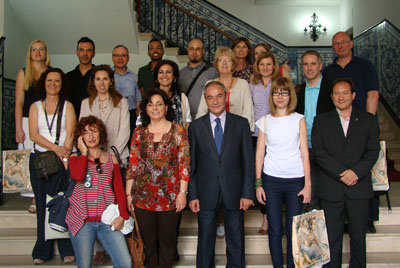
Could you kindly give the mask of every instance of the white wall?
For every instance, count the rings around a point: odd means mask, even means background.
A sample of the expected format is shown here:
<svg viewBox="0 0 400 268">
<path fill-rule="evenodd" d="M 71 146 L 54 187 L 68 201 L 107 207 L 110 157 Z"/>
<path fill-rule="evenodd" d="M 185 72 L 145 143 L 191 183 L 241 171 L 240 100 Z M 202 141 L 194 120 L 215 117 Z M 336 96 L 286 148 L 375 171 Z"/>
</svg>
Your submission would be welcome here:
<svg viewBox="0 0 400 268">
<path fill-rule="evenodd" d="M 331 38 L 333 34 L 341 29 L 340 10 L 340 5 L 332 3 L 324 5 L 318 5 L 302 4 L 298 1 L 296 4 L 292 4 L 288 1 L 281 5 L 278 1 L 272 1 L 272 4 L 265 3 L 255 4 L 251 1 L 233 0 L 210 0 L 210 2 L 232 14 L 242 20 L 262 31 L 278 41 L 288 46 L 329 46 L 331 42 Z M 328 29 L 328 34 L 319 38 L 317 42 L 313 42 L 309 37 L 303 35 L 303 30 L 305 26 L 309 25 L 313 11 L 319 16 L 319 22 Z"/>
<path fill-rule="evenodd" d="M 353 29 L 354 36 L 357 36 L 369 28 L 380 22 L 386 18 L 397 27 L 400 28 L 400 0 L 346 0 L 341 4 L 342 30 L 346 30 L 353 25 Z M 353 24 L 351 22 L 353 16 Z"/>
<path fill-rule="evenodd" d="M 147 53 L 147 47 L 148 41 L 139 41 L 139 53 L 130 53 L 130 59 L 128 63 L 128 68 L 137 74 L 139 68 L 149 63 L 150 59 Z M 52 66 L 60 68 L 67 72 L 75 68 L 78 63 L 78 57 L 74 54 L 55 54 L 51 56 Z M 111 53 L 105 53 L 101 54 L 97 52 L 93 61 L 94 65 L 102 64 L 106 64 L 113 65 L 112 61 L 112 57 Z M 168 56 L 164 54 L 163 59 L 167 59 L 175 61 L 178 64 L 179 68 L 183 68 L 186 64 L 178 61 L 176 56 Z"/>
<path fill-rule="evenodd" d="M 51 64 L 54 65 L 53 56 L 75 53 L 76 43 L 81 36 L 88 36 L 95 41 L 97 53 L 111 53 L 113 47 L 118 44 L 124 44 L 133 52 L 138 53 L 138 34 L 135 15 L 132 6 L 132 0 L 60 0 L 1 0 L 6 2 L 4 19 L 6 40 L 6 46 L 5 77 L 15 79 L 18 70 L 25 65 L 25 58 L 30 41 L 36 39 L 43 39 L 47 44 L 51 58 Z M 60 65 L 55 57 L 56 65 Z"/>
<path fill-rule="evenodd" d="M 26 56 L 27 50 L 29 46 L 30 39 L 25 30 L 20 23 L 13 9 L 8 0 L 4 0 L 4 36 L 6 37 L 5 44 L 5 50 L 4 77 L 12 79 L 16 79 L 17 74 L 19 69 L 24 68 L 26 61 Z"/>
</svg>

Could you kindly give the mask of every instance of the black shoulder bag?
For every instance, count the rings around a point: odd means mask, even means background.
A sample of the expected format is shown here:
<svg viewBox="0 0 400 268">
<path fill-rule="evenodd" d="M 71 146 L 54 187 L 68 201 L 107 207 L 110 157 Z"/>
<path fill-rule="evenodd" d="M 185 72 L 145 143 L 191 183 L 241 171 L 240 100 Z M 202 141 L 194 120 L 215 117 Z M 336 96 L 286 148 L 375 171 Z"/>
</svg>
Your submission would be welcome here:
<svg viewBox="0 0 400 268">
<path fill-rule="evenodd" d="M 38 178 L 48 180 L 52 175 L 57 174 L 62 167 L 62 163 L 61 163 L 59 158 L 55 152 L 51 151 L 40 152 L 35 149 L 35 154 L 33 162 L 34 168 L 36 170 L 36 174 Z M 57 103 L 56 112 L 58 116 L 57 118 L 56 133 L 56 137 L 55 144 L 58 145 L 59 141 L 61 125 L 63 106 L 64 108 L 64 101 Z M 51 130 L 54 118 L 54 116 L 51 125 L 48 124 L 50 134 L 51 134 Z M 46 121 L 47 119 L 47 114 L 45 110 Z"/>
</svg>

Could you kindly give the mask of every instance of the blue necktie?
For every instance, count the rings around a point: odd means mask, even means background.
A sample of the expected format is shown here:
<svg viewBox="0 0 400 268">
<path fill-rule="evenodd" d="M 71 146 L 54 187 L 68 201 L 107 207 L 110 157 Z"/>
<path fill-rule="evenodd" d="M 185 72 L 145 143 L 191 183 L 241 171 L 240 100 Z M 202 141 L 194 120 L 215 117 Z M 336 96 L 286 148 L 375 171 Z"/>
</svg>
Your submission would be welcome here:
<svg viewBox="0 0 400 268">
<path fill-rule="evenodd" d="M 215 119 L 216 125 L 214 129 L 214 138 L 215 142 L 218 152 L 219 155 L 221 151 L 221 149 L 223 136 L 223 132 L 220 120 L 220 118 L 217 118 Z"/>
</svg>

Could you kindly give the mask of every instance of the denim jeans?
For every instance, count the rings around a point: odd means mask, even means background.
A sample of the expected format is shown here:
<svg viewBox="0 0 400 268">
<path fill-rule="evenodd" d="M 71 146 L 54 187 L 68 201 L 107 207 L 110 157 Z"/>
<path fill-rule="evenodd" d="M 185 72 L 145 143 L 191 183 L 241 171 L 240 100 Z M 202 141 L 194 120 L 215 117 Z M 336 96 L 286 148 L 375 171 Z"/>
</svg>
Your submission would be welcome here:
<svg viewBox="0 0 400 268">
<path fill-rule="evenodd" d="M 96 238 L 98 239 L 111 258 L 113 265 L 113 267 L 128 268 L 132 267 L 131 263 L 131 259 L 124 236 L 120 231 L 112 231 L 110 225 L 107 225 L 101 222 L 86 222 L 80 231 L 79 231 L 75 237 L 69 230 L 72 244 L 75 252 L 77 266 L 80 268 L 92 267 L 92 260 L 94 244 Z"/>
<path fill-rule="evenodd" d="M 292 220 L 293 216 L 301 214 L 302 210 L 302 205 L 298 199 L 297 194 L 304 188 L 304 177 L 300 178 L 292 178 L 292 179 L 272 177 L 263 173 L 262 176 L 263 182 L 263 186 L 266 196 L 266 207 L 268 222 L 268 231 L 270 252 L 274 268 L 283 268 L 283 261 L 282 238 L 283 231 L 282 208 L 282 204 L 285 203 L 286 210 L 285 219 L 285 232 L 287 240 L 287 267 L 289 268 L 294 267 L 292 252 Z"/>
</svg>

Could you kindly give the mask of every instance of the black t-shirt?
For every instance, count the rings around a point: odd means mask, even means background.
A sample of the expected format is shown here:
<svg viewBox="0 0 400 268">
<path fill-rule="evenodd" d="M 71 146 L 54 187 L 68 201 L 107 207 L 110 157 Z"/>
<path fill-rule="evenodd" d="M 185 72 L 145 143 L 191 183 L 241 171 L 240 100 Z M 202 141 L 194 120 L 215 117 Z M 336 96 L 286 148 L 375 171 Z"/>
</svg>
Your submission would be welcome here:
<svg viewBox="0 0 400 268">
<path fill-rule="evenodd" d="M 81 103 L 83 100 L 89 96 L 87 90 L 88 85 L 91 72 L 91 70 L 87 71 L 83 77 L 79 69 L 79 65 L 77 65 L 75 69 L 67 73 L 67 77 L 70 85 L 70 100 L 74 107 L 74 108 L 77 118 L 79 118 L 80 112 Z M 92 65 L 92 69 L 94 66 L 96 65 Z"/>
</svg>

